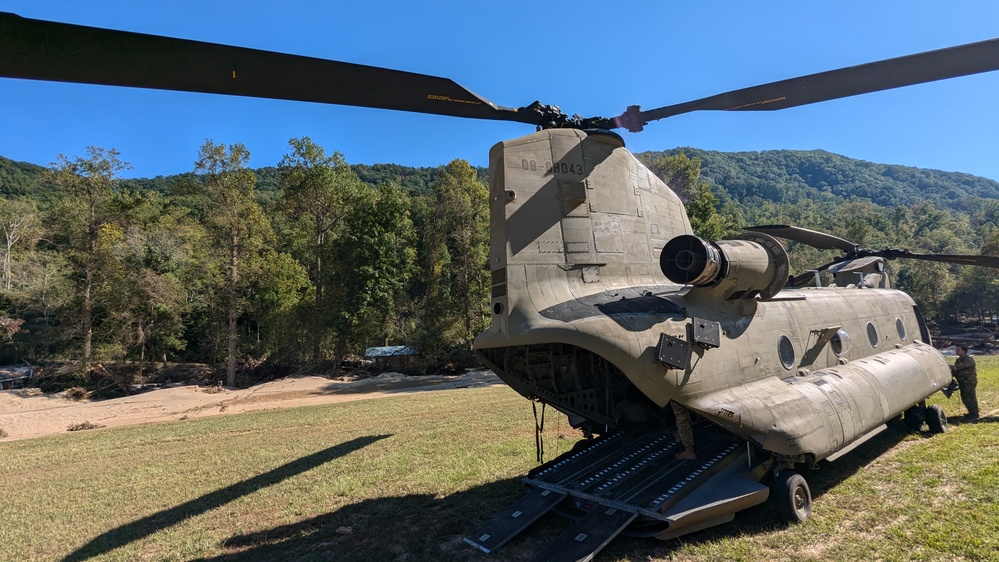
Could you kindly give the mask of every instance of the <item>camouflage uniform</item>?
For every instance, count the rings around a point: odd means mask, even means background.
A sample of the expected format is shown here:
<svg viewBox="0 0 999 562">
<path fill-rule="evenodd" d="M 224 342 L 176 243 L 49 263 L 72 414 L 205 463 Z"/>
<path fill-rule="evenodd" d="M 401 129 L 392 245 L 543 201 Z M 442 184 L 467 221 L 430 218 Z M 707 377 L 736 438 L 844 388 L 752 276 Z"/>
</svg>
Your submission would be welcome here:
<svg viewBox="0 0 999 562">
<path fill-rule="evenodd" d="M 976 393 L 977 379 L 977 375 L 976 366 L 974 358 L 969 355 L 962 356 L 964 357 L 959 357 L 951 368 L 954 377 L 958 383 L 961 399 L 968 411 L 968 416 L 972 418 L 979 418 L 979 411 Z"/>
<path fill-rule="evenodd" d="M 677 429 L 676 434 L 680 442 L 686 447 L 692 446 L 694 442 L 694 435 L 689 413 L 687 409 L 673 401 L 670 402 L 675 417 Z"/>
</svg>

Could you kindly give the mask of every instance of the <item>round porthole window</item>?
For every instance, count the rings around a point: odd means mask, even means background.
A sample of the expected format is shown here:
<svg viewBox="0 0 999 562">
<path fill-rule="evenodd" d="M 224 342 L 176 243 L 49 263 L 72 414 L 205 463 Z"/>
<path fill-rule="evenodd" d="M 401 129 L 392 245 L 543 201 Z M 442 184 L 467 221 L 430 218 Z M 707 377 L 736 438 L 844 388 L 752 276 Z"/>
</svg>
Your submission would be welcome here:
<svg viewBox="0 0 999 562">
<path fill-rule="evenodd" d="M 841 329 L 832 337 L 830 344 L 834 353 L 839 357 L 850 350 L 852 341 L 848 333 Z"/>
<path fill-rule="evenodd" d="M 870 344 L 874 347 L 878 346 L 879 339 L 877 330 L 873 323 L 868 322 L 867 327 L 867 333 Z"/>
<path fill-rule="evenodd" d="M 904 341 L 906 336 L 905 328 L 901 319 L 896 319 L 896 327 L 899 338 Z"/>
<path fill-rule="evenodd" d="M 778 347 L 779 357 L 781 362 L 785 369 L 791 369 L 794 367 L 795 357 L 794 349 L 791 341 L 786 335 L 782 335 L 779 340 Z"/>
</svg>

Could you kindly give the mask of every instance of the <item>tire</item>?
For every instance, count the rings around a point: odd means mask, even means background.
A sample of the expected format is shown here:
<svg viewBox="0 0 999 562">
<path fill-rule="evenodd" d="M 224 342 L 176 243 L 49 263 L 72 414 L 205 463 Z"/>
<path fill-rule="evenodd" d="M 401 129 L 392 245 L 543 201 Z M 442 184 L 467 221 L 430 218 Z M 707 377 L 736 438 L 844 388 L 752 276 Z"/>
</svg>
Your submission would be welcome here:
<svg viewBox="0 0 999 562">
<path fill-rule="evenodd" d="M 777 514 L 782 520 L 793 523 L 802 522 L 810 516 L 812 511 L 812 500 L 809 487 L 803 476 L 793 471 L 783 471 L 777 476 L 773 485 L 775 496 Z"/>
<path fill-rule="evenodd" d="M 904 411 L 904 422 L 907 428 L 915 432 L 921 431 L 926 418 L 925 409 L 917 404 Z"/>
<path fill-rule="evenodd" d="M 936 404 L 926 407 L 926 422 L 931 433 L 936 434 L 945 432 L 947 427 L 947 418 L 941 406 Z"/>
</svg>

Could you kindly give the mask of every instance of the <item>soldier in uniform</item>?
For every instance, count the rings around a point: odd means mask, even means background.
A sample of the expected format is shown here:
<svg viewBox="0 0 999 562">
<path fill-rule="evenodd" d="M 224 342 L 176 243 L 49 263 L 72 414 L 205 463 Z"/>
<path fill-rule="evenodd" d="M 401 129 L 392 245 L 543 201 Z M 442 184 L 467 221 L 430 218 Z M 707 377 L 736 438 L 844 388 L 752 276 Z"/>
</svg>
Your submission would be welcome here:
<svg viewBox="0 0 999 562">
<path fill-rule="evenodd" d="M 973 357 L 968 354 L 968 346 L 959 343 L 956 347 L 957 361 L 950 367 L 954 377 L 957 381 L 961 399 L 968 411 L 964 419 L 969 420 L 976 420 L 980 417 L 976 393 L 977 379 L 976 363 Z"/>
<path fill-rule="evenodd" d="M 694 450 L 694 438 L 692 425 L 689 413 L 687 409 L 674 401 L 670 402 L 676 420 L 677 430 L 675 435 L 677 439 L 685 448 L 685 450 L 676 454 L 676 458 L 682 460 L 692 460 L 696 459 L 696 454 Z"/>
</svg>

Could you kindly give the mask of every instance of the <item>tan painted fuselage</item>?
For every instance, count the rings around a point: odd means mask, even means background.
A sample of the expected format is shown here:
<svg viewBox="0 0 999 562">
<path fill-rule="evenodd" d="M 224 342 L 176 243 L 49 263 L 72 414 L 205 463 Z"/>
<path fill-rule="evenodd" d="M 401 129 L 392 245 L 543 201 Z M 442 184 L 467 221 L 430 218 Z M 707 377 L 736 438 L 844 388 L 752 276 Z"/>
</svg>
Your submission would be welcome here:
<svg viewBox="0 0 999 562">
<path fill-rule="evenodd" d="M 692 233 L 681 199 L 628 152 L 616 135 L 568 130 L 548 130 L 496 145 L 491 153 L 492 326 L 475 340 L 478 353 L 510 386 L 525 396 L 550 404 L 593 432 L 664 416 L 670 399 L 683 404 L 709 420 L 775 454 L 808 462 L 829 456 L 946 385 L 951 377 L 943 356 L 928 344 L 929 337 L 911 298 L 899 291 L 852 286 L 787 289 L 769 295 L 764 287 L 788 272 L 772 266 L 762 281 L 756 273 L 730 266 L 727 278 L 701 287 L 670 282 L 660 268 L 660 255 L 669 240 Z M 735 241 L 726 243 L 735 256 L 746 243 Z"/>
</svg>

